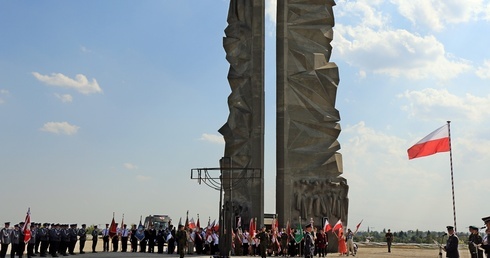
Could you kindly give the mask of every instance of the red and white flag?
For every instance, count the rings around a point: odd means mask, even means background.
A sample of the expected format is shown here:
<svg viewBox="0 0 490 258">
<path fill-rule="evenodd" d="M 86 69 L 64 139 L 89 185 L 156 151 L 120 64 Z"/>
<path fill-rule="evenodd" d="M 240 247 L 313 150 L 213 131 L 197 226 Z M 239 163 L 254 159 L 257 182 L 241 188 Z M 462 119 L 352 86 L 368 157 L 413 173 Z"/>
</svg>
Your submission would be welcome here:
<svg viewBox="0 0 490 258">
<path fill-rule="evenodd" d="M 196 227 L 196 225 L 193 218 L 192 217 L 189 221 L 188 226 L 190 229 L 195 229 Z"/>
<path fill-rule="evenodd" d="M 325 233 L 330 232 L 328 231 L 332 230 L 332 227 L 329 223 L 327 219 L 325 219 L 324 230 Z"/>
<path fill-rule="evenodd" d="M 25 218 L 24 226 L 21 230 L 23 231 L 24 235 L 24 243 L 28 243 L 31 238 L 30 223 L 31 225 L 30 216 L 30 209 L 29 207 Z"/>
<path fill-rule="evenodd" d="M 337 223 L 334 225 L 333 230 L 333 231 L 337 231 L 341 229 L 343 226 L 342 227 L 342 222 L 340 218 Z"/>
<path fill-rule="evenodd" d="M 359 230 L 359 226 L 360 228 L 362 221 L 363 223 L 363 218 L 359 224 L 357 224 L 356 229 L 354 233 L 355 233 Z"/>
<path fill-rule="evenodd" d="M 440 152 L 446 152 L 450 151 L 449 136 L 449 131 L 448 124 L 446 124 L 431 133 L 422 139 L 414 145 L 407 150 L 409 159 L 413 159 L 415 158 L 427 156 Z"/>
<path fill-rule="evenodd" d="M 249 233 L 251 238 L 253 239 L 255 236 L 256 230 L 256 226 L 254 218 L 251 218 L 250 220 L 249 229 Z"/>
</svg>

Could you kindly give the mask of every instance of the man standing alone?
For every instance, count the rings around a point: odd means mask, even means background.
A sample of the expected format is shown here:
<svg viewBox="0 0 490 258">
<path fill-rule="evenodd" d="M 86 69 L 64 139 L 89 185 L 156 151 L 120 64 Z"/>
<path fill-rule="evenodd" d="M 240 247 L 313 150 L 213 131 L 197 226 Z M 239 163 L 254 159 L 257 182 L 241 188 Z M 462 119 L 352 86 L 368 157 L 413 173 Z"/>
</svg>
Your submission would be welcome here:
<svg viewBox="0 0 490 258">
<path fill-rule="evenodd" d="M 385 235 L 386 240 L 388 248 L 388 252 L 390 253 L 391 251 L 391 247 L 393 239 L 393 235 L 390 230 L 389 228 L 387 232 Z"/>
</svg>

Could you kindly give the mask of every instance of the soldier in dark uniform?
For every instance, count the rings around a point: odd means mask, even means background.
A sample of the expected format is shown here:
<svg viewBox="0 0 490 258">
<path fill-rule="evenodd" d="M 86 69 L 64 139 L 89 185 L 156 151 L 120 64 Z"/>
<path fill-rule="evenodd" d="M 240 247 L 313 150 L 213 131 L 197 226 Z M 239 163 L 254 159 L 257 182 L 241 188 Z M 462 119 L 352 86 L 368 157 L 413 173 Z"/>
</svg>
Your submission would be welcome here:
<svg viewBox="0 0 490 258">
<path fill-rule="evenodd" d="M 447 226 L 447 231 L 449 236 L 447 240 L 445 247 L 444 245 L 444 250 L 446 253 L 446 257 L 451 258 L 460 258 L 458 248 L 459 240 L 457 236 L 455 235 L 454 228 L 453 226 Z"/>
<path fill-rule="evenodd" d="M 87 234 L 86 228 L 86 224 L 82 224 L 80 229 L 76 232 L 79 238 L 79 252 L 80 254 L 84 254 L 85 252 L 83 251 L 84 249 L 85 244 L 86 240 L 86 232 Z"/>
<path fill-rule="evenodd" d="M 133 224 L 131 230 L 130 238 L 131 246 L 131 252 L 137 252 L 138 240 L 136 237 L 137 229 L 135 224 Z"/>
<path fill-rule="evenodd" d="M 264 226 L 263 225 L 261 232 L 257 234 L 256 238 L 257 237 L 260 241 L 260 245 L 259 246 L 260 250 L 260 254 L 262 258 L 266 258 L 267 254 L 266 252 L 267 250 L 269 239 L 269 235 L 266 231 L 266 227 Z"/>
<path fill-rule="evenodd" d="M 19 247 L 20 235 L 19 237 L 20 233 L 19 225 L 17 223 L 15 226 L 14 224 L 14 228 L 11 232 L 10 238 L 11 240 L 11 249 L 10 254 L 11 258 L 15 258 L 15 255 L 18 251 Z"/>
<path fill-rule="evenodd" d="M 49 235 L 50 245 L 49 250 L 52 257 L 58 257 L 58 255 L 57 255 L 61 241 L 61 232 L 60 225 L 61 224 L 57 223 L 55 225 L 51 227 Z"/>
<path fill-rule="evenodd" d="M 197 255 L 203 254 L 204 242 L 204 238 L 202 234 L 202 232 L 200 228 L 196 228 L 196 230 L 194 233 L 195 235 L 194 240 L 196 252 Z"/>
<path fill-rule="evenodd" d="M 164 239 L 164 230 L 162 225 L 160 225 L 160 227 L 157 232 L 156 238 L 157 244 L 157 251 L 160 255 L 161 254 L 163 253 Z"/>
<path fill-rule="evenodd" d="M 49 223 L 45 223 L 44 222 L 43 227 L 39 228 L 37 232 L 37 236 L 36 243 L 38 239 L 40 242 L 41 240 L 40 247 L 40 256 L 42 257 L 46 257 L 47 250 L 49 243 L 49 234 L 48 229 Z"/>
<path fill-rule="evenodd" d="M 37 225 L 36 223 L 32 223 L 30 229 L 31 233 L 31 237 L 27 245 L 27 254 L 28 258 L 31 258 L 32 256 L 36 256 L 34 252 L 37 236 Z"/>
<path fill-rule="evenodd" d="M 150 227 L 148 231 L 149 232 L 148 245 L 148 253 L 154 253 L 155 242 L 156 236 L 156 231 L 152 225 L 150 225 Z"/>
<path fill-rule="evenodd" d="M 61 234 L 62 238 L 63 246 L 61 254 L 64 256 L 68 256 L 68 249 L 70 245 L 70 232 L 69 225 L 64 223 L 62 232 Z"/>
<path fill-rule="evenodd" d="M 119 237 L 120 236 L 116 235 L 114 236 L 113 236 L 111 240 L 112 242 L 113 248 L 113 252 L 117 252 L 118 248 L 119 241 Z"/>
<path fill-rule="evenodd" d="M 10 222 L 5 222 L 4 226 L 5 227 L 0 230 L 0 237 L 1 247 L 0 254 L 0 258 L 4 258 L 6 257 L 7 249 L 11 242 L 10 234 L 11 234 L 10 226 Z"/>
<path fill-rule="evenodd" d="M 482 237 L 480 236 L 478 227 L 474 226 L 469 226 L 470 236 L 469 234 L 468 241 L 468 247 L 472 258 L 483 258 L 483 251 L 478 249 L 477 247 L 483 242 Z"/>
<path fill-rule="evenodd" d="M 17 253 L 19 257 L 20 258 L 22 258 L 24 252 L 26 248 L 26 244 L 24 241 L 25 235 L 23 229 L 24 231 L 25 222 L 21 221 L 20 223 L 19 221 L 19 239 Z"/>
<path fill-rule="evenodd" d="M 183 258 L 185 254 L 185 249 L 187 242 L 187 233 L 185 230 L 183 225 L 179 225 L 178 227 L 178 231 L 176 233 L 176 238 L 178 245 L 178 250 L 180 258 Z"/>
<path fill-rule="evenodd" d="M 91 234 L 92 236 L 92 253 L 97 253 L 96 250 L 96 249 L 98 238 L 99 231 L 97 225 L 94 225 L 94 228 Z"/>
<path fill-rule="evenodd" d="M 486 230 L 484 235 L 482 245 L 481 243 L 481 248 L 483 248 L 487 257 L 490 257 L 490 216 L 488 217 L 486 217 L 482 218 L 482 219 L 486 226 Z"/>
<path fill-rule="evenodd" d="M 36 235 L 37 235 L 35 244 L 34 248 L 34 252 L 35 254 L 39 254 L 40 253 L 39 250 L 41 241 L 39 236 L 38 235 L 39 231 L 41 227 L 41 223 L 37 223 L 36 226 Z"/>
<path fill-rule="evenodd" d="M 71 224 L 69 229 L 68 230 L 69 239 L 68 252 L 69 254 L 73 255 L 75 254 L 74 251 L 78 237 L 78 233 L 77 224 Z"/>
<path fill-rule="evenodd" d="M 140 252 L 146 253 L 144 252 L 146 252 L 146 248 L 149 236 L 149 233 L 147 229 L 144 229 L 143 234 L 144 232 L 144 238 L 139 241 L 140 249 L 139 253 Z"/>
</svg>

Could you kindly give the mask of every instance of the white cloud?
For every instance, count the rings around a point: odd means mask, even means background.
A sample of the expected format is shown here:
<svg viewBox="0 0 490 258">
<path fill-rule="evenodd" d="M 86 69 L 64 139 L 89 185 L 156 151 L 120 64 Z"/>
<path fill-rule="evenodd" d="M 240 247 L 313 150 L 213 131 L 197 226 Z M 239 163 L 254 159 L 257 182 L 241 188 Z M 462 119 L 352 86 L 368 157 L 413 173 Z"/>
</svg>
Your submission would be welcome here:
<svg viewBox="0 0 490 258">
<path fill-rule="evenodd" d="M 443 45 L 434 36 L 427 36 L 423 37 L 401 29 L 395 30 L 380 30 L 376 31 L 370 28 L 360 25 L 355 27 L 338 25 L 336 28 L 337 33 L 335 39 L 332 44 L 341 58 L 351 65 L 358 67 L 364 71 L 370 71 L 374 73 L 383 74 L 393 77 L 405 77 L 409 79 L 423 79 L 429 77 L 434 77 L 441 80 L 447 80 L 455 77 L 464 72 L 468 71 L 471 67 L 466 61 L 453 58 L 450 54 L 446 53 Z"/>
<path fill-rule="evenodd" d="M 483 79 L 490 79 L 490 60 L 485 60 L 483 65 L 479 67 L 478 68 L 476 72 L 477 76 Z"/>
<path fill-rule="evenodd" d="M 224 139 L 222 135 L 218 135 L 212 134 L 203 133 L 201 136 L 200 140 L 206 141 L 208 142 L 220 144 L 224 144 L 225 143 Z"/>
<path fill-rule="evenodd" d="M 483 0 L 468 0 L 464 1 L 454 0 L 413 0 L 409 1 L 403 0 L 391 0 L 392 3 L 396 4 L 401 15 L 408 19 L 414 24 L 420 24 L 437 31 L 444 29 L 446 23 L 457 23 L 468 22 L 473 20 L 477 20 L 481 17 L 485 15 L 485 6 Z"/>
<path fill-rule="evenodd" d="M 277 14 L 276 16 L 277 10 L 277 0 L 266 0 L 265 5 L 265 14 L 268 19 L 274 24 L 278 23 L 277 22 Z"/>
<path fill-rule="evenodd" d="M 445 89 L 436 89 L 429 88 L 419 91 L 406 91 L 398 97 L 404 98 L 411 102 L 410 104 L 402 107 L 402 109 L 408 112 L 411 117 L 416 117 L 419 119 L 430 120 L 443 114 L 448 115 L 454 119 L 470 120 L 476 122 L 482 122 L 487 120 L 490 115 L 490 96 L 482 97 L 475 96 L 468 93 L 463 97 L 452 94 Z"/>
<path fill-rule="evenodd" d="M 42 75 L 36 72 L 31 73 L 40 81 L 46 84 L 55 86 L 59 86 L 65 88 L 74 89 L 83 94 L 101 93 L 102 91 L 95 79 L 89 82 L 86 76 L 82 74 L 77 74 L 74 79 L 68 77 L 60 73 L 53 73 L 50 75 Z"/>
<path fill-rule="evenodd" d="M 67 122 L 49 122 L 44 124 L 42 128 L 39 129 L 42 131 L 58 134 L 73 135 L 77 133 L 79 128 L 78 126 L 72 125 L 71 125 Z"/>
<path fill-rule="evenodd" d="M 138 181 L 142 181 L 141 182 L 150 180 L 151 178 L 152 177 L 141 175 L 137 175 L 137 177 L 136 177 Z"/>
<path fill-rule="evenodd" d="M 57 94 L 53 94 L 64 103 L 69 103 L 73 101 L 73 97 L 69 94 L 60 94 L 62 95 L 55 93 Z"/>
<path fill-rule="evenodd" d="M 131 170 L 135 170 L 139 168 L 135 165 L 131 163 L 124 163 L 123 165 L 126 169 Z"/>
<path fill-rule="evenodd" d="M 80 49 L 83 53 L 91 53 L 92 51 L 84 46 L 81 46 Z"/>
<path fill-rule="evenodd" d="M 9 91 L 4 89 L 0 89 L 0 104 L 4 104 L 5 102 L 4 98 L 2 97 L 9 95 Z"/>
</svg>

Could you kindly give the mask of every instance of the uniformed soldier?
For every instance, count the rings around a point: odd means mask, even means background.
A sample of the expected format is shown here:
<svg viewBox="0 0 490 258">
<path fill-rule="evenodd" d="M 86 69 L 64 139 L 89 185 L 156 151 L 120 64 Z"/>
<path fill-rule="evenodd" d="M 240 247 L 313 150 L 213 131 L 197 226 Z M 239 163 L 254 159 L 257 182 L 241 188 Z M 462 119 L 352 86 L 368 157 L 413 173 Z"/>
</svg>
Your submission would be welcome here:
<svg viewBox="0 0 490 258">
<path fill-rule="evenodd" d="M 85 245 L 86 239 L 86 232 L 87 234 L 86 228 L 86 224 L 82 224 L 80 229 L 78 229 L 77 234 L 79 237 L 79 252 L 80 254 L 84 254 L 85 252 L 83 250 Z"/>
<path fill-rule="evenodd" d="M 176 238 L 178 245 L 178 250 L 180 258 L 183 258 L 185 254 L 185 250 L 187 243 L 187 233 L 183 225 L 179 225 L 178 227 L 178 231 L 176 233 Z"/>
<path fill-rule="evenodd" d="M 41 241 L 40 246 L 40 256 L 42 257 L 46 257 L 47 250 L 49 245 L 49 234 L 48 229 L 49 223 L 44 223 L 42 228 L 39 228 L 37 232 L 37 239 L 39 239 Z"/>
<path fill-rule="evenodd" d="M 61 240 L 61 230 L 60 225 L 59 223 L 55 223 L 53 228 L 53 223 L 49 232 L 49 242 L 50 240 L 49 250 L 52 257 L 58 257 L 58 251 L 60 246 Z"/>
<path fill-rule="evenodd" d="M 127 252 L 127 247 L 129 235 L 130 231 L 127 229 L 127 225 L 125 224 L 124 224 L 120 232 L 121 242 L 121 252 Z"/>
<path fill-rule="evenodd" d="M 37 224 L 35 223 L 31 223 L 30 229 L 31 233 L 31 237 L 27 245 L 27 254 L 28 258 L 31 258 L 32 256 L 36 256 L 34 253 L 34 248 L 36 243 L 37 235 Z"/>
<path fill-rule="evenodd" d="M 92 238 L 92 253 L 97 253 L 96 250 L 97 243 L 98 239 L 99 231 L 97 225 L 94 225 L 94 227 L 92 233 L 91 232 Z"/>
<path fill-rule="evenodd" d="M 18 244 L 17 255 L 20 257 L 18 258 L 22 258 L 24 252 L 26 248 L 26 244 L 24 241 L 25 237 L 24 230 L 24 226 L 26 226 L 24 221 L 20 221 L 22 222 L 19 222 L 19 240 Z"/>
<path fill-rule="evenodd" d="M 11 240 L 11 249 L 10 254 L 11 258 L 15 258 L 15 254 L 18 253 L 19 249 L 20 233 L 20 229 L 18 224 L 16 224 L 15 223 L 14 228 L 11 232 L 10 238 Z"/>
<path fill-rule="evenodd" d="M 103 242 L 103 250 L 104 252 L 108 252 L 109 250 L 109 224 L 106 224 L 106 228 L 102 230 Z"/>
<path fill-rule="evenodd" d="M 490 257 L 490 216 L 488 217 L 481 218 L 485 224 L 486 226 L 485 236 L 484 234 L 483 242 L 481 246 L 485 251 L 486 256 L 489 257 Z"/>
<path fill-rule="evenodd" d="M 72 255 L 76 254 L 74 252 L 74 251 L 76 243 L 78 239 L 78 233 L 77 224 L 70 224 L 70 228 L 68 229 L 69 239 L 68 253 Z"/>
<path fill-rule="evenodd" d="M 11 235 L 10 222 L 5 222 L 4 226 L 5 227 L 0 230 L 0 241 L 1 245 L 0 254 L 0 258 L 4 258 L 6 257 L 7 249 L 11 242 L 10 233 Z"/>
<path fill-rule="evenodd" d="M 447 231 L 449 236 L 447 240 L 445 247 L 444 245 L 444 250 L 446 253 L 446 257 L 451 258 L 460 258 L 458 248 L 459 240 L 457 236 L 455 235 L 454 228 L 453 226 L 447 226 Z"/>
<path fill-rule="evenodd" d="M 261 232 L 256 235 L 258 236 L 256 236 L 260 241 L 259 247 L 260 249 L 260 254 L 262 258 L 266 258 L 267 254 L 266 253 L 268 245 L 269 239 L 269 235 L 266 231 L 266 227 L 264 226 L 263 225 Z"/>
<path fill-rule="evenodd" d="M 478 245 L 479 245 L 483 242 L 482 238 L 479 233 L 479 228 L 475 226 L 469 226 L 470 236 L 469 234 L 468 241 L 468 247 L 472 258 L 483 258 L 483 251 L 478 249 Z"/>
<path fill-rule="evenodd" d="M 37 223 L 36 226 L 36 240 L 34 248 L 34 252 L 35 254 L 39 254 L 40 253 L 39 250 L 41 241 L 38 232 L 39 234 L 39 231 L 41 227 L 41 223 Z"/>
</svg>

